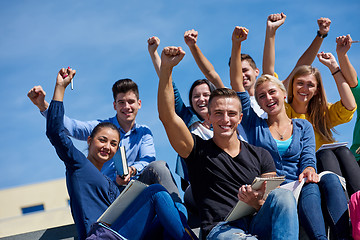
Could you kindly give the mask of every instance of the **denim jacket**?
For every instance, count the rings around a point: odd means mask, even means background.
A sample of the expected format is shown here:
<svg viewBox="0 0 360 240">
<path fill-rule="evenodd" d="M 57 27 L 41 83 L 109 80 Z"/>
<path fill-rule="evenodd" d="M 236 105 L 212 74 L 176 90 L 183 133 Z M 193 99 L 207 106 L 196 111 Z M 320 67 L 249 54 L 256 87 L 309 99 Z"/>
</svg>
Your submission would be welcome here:
<svg viewBox="0 0 360 240">
<path fill-rule="evenodd" d="M 306 167 L 312 167 L 316 170 L 315 141 L 315 137 L 312 125 L 307 120 L 301 119 L 292 119 L 293 125 L 293 136 L 291 144 L 284 154 L 281 157 L 278 151 L 276 142 L 272 136 L 267 123 L 266 120 L 260 118 L 250 106 L 250 100 L 247 92 L 239 92 L 238 95 L 240 97 L 243 109 L 243 118 L 241 123 L 243 126 L 248 138 L 249 143 L 262 147 L 269 151 L 274 160 L 278 175 L 282 175 L 286 176 L 286 181 L 283 183 L 287 183 L 298 179 L 298 177 Z"/>
</svg>

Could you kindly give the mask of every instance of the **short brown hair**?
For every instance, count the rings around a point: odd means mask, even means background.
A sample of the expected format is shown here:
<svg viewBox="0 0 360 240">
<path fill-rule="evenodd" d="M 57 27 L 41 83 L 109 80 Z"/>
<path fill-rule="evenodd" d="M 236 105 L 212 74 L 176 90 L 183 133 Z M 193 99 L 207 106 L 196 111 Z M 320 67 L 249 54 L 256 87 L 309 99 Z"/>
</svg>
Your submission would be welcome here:
<svg viewBox="0 0 360 240">
<path fill-rule="evenodd" d="M 125 79 L 121 79 L 115 82 L 113 85 L 112 89 L 114 101 L 116 101 L 116 98 L 119 93 L 126 93 L 130 91 L 133 91 L 139 101 L 139 92 L 137 84 L 132 80 L 127 78 Z"/>
<path fill-rule="evenodd" d="M 249 64 L 255 71 L 257 68 L 256 64 L 252 57 L 248 54 L 243 54 L 242 52 L 241 57 L 241 61 L 246 61 L 244 60 L 248 61 Z M 230 67 L 231 58 L 230 56 L 228 64 Z"/>
<path fill-rule="evenodd" d="M 239 113 L 243 112 L 242 111 L 242 108 L 241 101 L 239 97 L 236 92 L 236 91 L 233 90 L 228 88 L 218 88 L 211 93 L 208 104 L 208 111 L 210 114 L 210 107 L 212 102 L 214 98 L 218 97 L 225 98 L 233 98 L 238 100 L 240 104 Z"/>
</svg>

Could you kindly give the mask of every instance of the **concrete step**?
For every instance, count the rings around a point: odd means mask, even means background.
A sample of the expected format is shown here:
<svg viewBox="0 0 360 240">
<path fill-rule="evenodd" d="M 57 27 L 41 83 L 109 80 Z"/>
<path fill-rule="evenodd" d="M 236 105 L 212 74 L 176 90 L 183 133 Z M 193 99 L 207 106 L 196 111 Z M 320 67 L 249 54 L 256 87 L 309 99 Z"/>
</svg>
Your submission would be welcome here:
<svg viewBox="0 0 360 240">
<path fill-rule="evenodd" d="M 0 238 L 2 240 L 78 240 L 76 228 L 74 224 L 69 224 L 71 225 L 66 225 L 42 230 L 16 235 Z"/>
</svg>

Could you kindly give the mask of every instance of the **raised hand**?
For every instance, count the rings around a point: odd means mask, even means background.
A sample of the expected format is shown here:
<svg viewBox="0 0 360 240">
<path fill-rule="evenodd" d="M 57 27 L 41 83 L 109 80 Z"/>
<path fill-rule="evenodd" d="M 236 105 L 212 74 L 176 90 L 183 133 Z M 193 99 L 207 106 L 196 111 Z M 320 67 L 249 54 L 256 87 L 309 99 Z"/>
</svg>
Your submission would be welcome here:
<svg viewBox="0 0 360 240">
<path fill-rule="evenodd" d="M 29 91 L 27 95 L 29 98 L 33 103 L 35 105 L 39 108 L 40 111 L 45 111 L 48 107 L 49 104 L 45 101 L 46 92 L 44 91 L 40 85 L 39 86 L 35 86 Z"/>
<path fill-rule="evenodd" d="M 347 53 L 351 47 L 352 43 L 352 39 L 350 35 L 349 34 L 345 36 L 340 36 L 336 38 L 336 44 L 337 42 L 336 50 L 339 63 L 341 70 L 346 81 L 349 85 L 349 86 L 353 88 L 357 86 L 358 84 L 358 77 L 357 73 L 355 69 L 351 63 Z"/>
<path fill-rule="evenodd" d="M 279 13 L 275 14 L 272 14 L 268 16 L 267 21 L 267 28 L 268 28 L 275 31 L 285 22 L 286 16 L 284 13 Z"/>
<path fill-rule="evenodd" d="M 349 34 L 345 36 L 340 36 L 336 38 L 336 44 L 337 42 L 336 51 L 339 56 L 340 55 L 345 55 L 351 47 L 352 41 L 352 39 L 350 35 Z"/>
<path fill-rule="evenodd" d="M 233 32 L 232 37 L 232 41 L 235 42 L 240 43 L 245 40 L 246 40 L 248 35 L 249 31 L 247 28 L 243 27 L 236 26 Z"/>
<path fill-rule="evenodd" d="M 75 75 L 76 74 L 76 70 L 71 69 L 73 68 L 67 67 L 69 68 L 63 68 L 58 72 L 56 84 L 65 88 L 67 87 Z"/>
<path fill-rule="evenodd" d="M 320 62 L 329 68 L 331 72 L 336 69 L 338 68 L 338 64 L 335 58 L 331 53 L 327 53 L 321 52 L 322 53 L 318 53 L 317 56 Z"/>
<path fill-rule="evenodd" d="M 248 35 L 249 30 L 244 27 L 242 27 L 236 26 L 232 34 L 232 49 L 231 53 L 230 70 L 230 82 L 232 89 L 238 92 L 244 92 L 245 90 L 243 84 L 243 75 L 242 71 L 241 54 L 241 45 L 242 41 L 246 40 Z"/>
<path fill-rule="evenodd" d="M 149 38 L 148 39 L 148 50 L 150 53 L 154 53 L 157 49 L 160 43 L 160 39 L 158 37 L 154 36 Z"/>
<path fill-rule="evenodd" d="M 185 55 L 185 53 L 182 49 L 181 47 L 177 47 L 172 46 L 168 47 L 165 47 L 162 52 L 161 56 L 161 60 L 162 66 L 174 67 L 175 66 L 182 60 Z"/>
<path fill-rule="evenodd" d="M 63 100 L 66 87 L 71 83 L 71 81 L 75 75 L 76 74 L 76 70 L 74 70 L 69 67 L 65 69 L 65 68 L 60 69 L 60 70 L 57 75 L 55 87 L 54 91 L 53 100 L 62 102 Z"/>
<path fill-rule="evenodd" d="M 197 41 L 198 33 L 198 32 L 193 29 L 191 30 L 189 30 L 184 33 L 184 39 L 186 44 L 190 47 L 195 45 Z"/>
<path fill-rule="evenodd" d="M 324 18 L 322 17 L 318 19 L 317 22 L 319 26 L 319 33 L 323 35 L 327 34 L 329 32 L 330 28 L 331 20 L 328 18 Z"/>
<path fill-rule="evenodd" d="M 355 70 L 350 70 L 351 66 L 346 67 L 343 63 L 344 70 L 340 69 L 340 68 L 335 58 L 331 53 L 326 53 L 322 52 L 317 55 L 321 63 L 328 67 L 336 83 L 337 88 L 340 96 L 342 105 L 348 110 L 353 111 L 356 107 L 356 102 L 354 97 L 351 91 L 349 84 L 353 85 L 353 84 L 358 81 L 353 79 L 356 78 L 356 74 Z M 343 74 L 343 70 L 345 73 L 345 75 Z M 341 59 L 341 57 L 338 58 Z"/>
</svg>

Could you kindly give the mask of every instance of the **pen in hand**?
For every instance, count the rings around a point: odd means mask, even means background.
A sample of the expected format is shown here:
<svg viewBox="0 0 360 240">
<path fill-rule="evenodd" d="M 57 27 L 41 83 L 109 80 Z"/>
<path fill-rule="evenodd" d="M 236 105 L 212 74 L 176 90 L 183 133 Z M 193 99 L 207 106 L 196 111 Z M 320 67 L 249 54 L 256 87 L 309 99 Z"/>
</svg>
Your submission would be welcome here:
<svg viewBox="0 0 360 240">
<path fill-rule="evenodd" d="M 73 77 L 71 80 L 71 90 L 73 90 L 74 89 L 73 84 Z M 72 68 L 68 67 L 69 70 Z"/>
<path fill-rule="evenodd" d="M 73 90 L 73 78 L 71 79 L 71 90 Z M 63 75 L 63 77 L 64 79 L 69 76 L 68 74 Z M 70 70 L 72 68 L 68 67 L 68 70 Z M 74 77 L 74 76 L 73 76 Z"/>
</svg>

